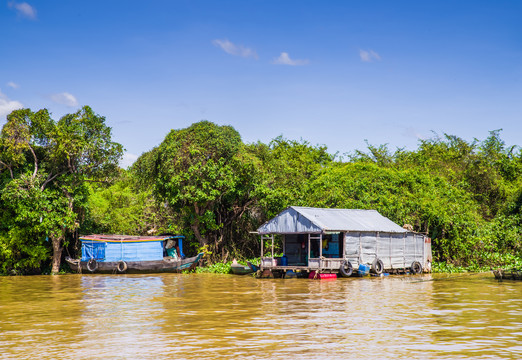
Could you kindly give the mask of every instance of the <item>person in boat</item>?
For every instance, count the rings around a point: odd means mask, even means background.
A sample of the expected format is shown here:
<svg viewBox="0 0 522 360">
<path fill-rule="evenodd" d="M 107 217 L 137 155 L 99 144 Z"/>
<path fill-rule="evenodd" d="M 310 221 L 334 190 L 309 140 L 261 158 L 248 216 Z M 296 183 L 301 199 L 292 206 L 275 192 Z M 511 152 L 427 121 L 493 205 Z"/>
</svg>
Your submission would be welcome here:
<svg viewBox="0 0 522 360">
<path fill-rule="evenodd" d="M 178 239 L 168 239 L 165 245 L 166 252 L 168 256 L 172 256 L 174 258 L 180 258 L 180 251 L 178 241 Z"/>
</svg>

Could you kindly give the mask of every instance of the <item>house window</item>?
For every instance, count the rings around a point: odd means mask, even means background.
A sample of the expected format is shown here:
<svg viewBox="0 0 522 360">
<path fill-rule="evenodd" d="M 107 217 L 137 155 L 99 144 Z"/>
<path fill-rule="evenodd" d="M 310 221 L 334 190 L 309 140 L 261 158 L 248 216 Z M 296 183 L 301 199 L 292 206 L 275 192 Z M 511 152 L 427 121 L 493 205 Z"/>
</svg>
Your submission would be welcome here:
<svg viewBox="0 0 522 360">
<path fill-rule="evenodd" d="M 332 233 L 323 235 L 322 252 L 322 256 L 329 258 L 338 258 L 342 257 L 341 246 L 342 233 Z"/>
</svg>

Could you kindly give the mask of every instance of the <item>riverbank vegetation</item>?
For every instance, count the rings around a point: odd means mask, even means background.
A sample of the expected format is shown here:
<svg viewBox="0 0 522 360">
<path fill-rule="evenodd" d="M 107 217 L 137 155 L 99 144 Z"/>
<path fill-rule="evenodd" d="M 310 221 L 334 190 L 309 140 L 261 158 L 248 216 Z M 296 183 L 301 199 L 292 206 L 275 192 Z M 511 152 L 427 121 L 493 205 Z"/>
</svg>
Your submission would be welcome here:
<svg viewBox="0 0 522 360">
<path fill-rule="evenodd" d="M 118 169 L 116 165 L 122 151 L 122 145 L 112 142 L 110 128 L 105 125 L 103 117 L 86 107 L 55 122 L 46 111 L 17 110 L 9 115 L 0 137 L 0 272 L 7 274 L 57 272 L 64 252 L 76 257 L 79 250 L 78 234 L 99 233 L 125 233 L 131 235 L 179 233 L 187 237 L 188 252 L 203 247 L 209 250 L 209 263 L 216 263 L 259 256 L 259 238 L 251 234 L 257 227 L 290 205 L 324 207 L 374 209 L 400 225 L 411 224 L 415 231 L 429 234 L 432 239 L 434 259 L 440 263 L 435 267 L 442 271 L 465 268 L 476 269 L 521 263 L 522 255 L 521 229 L 522 213 L 522 152 L 519 146 L 507 146 L 501 138 L 501 130 L 491 131 L 486 139 L 467 141 L 455 135 L 442 134 L 420 141 L 416 150 L 390 149 L 387 145 L 371 146 L 342 156 L 330 154 L 326 146 L 314 145 L 305 140 L 290 140 L 280 136 L 267 143 L 244 143 L 235 128 L 202 121 L 184 129 L 172 130 L 158 146 L 140 156 L 130 169 Z"/>
</svg>

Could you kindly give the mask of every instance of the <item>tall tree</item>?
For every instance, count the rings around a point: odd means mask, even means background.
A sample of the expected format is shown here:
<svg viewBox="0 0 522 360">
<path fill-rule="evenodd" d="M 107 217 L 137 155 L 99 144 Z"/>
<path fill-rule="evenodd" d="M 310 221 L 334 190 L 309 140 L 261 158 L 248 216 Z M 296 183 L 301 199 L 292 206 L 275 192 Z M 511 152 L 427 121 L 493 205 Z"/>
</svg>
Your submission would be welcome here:
<svg viewBox="0 0 522 360">
<path fill-rule="evenodd" d="M 9 173 L 2 194 L 2 199 L 13 214 L 11 228 L 21 228 L 32 226 L 51 241 L 52 248 L 52 272 L 56 274 L 59 270 L 63 247 L 67 234 L 79 227 L 79 213 L 84 204 L 87 193 L 84 184 L 89 181 L 106 181 L 116 169 L 123 150 L 121 145 L 111 140 L 111 128 L 105 124 L 105 118 L 94 113 L 90 107 L 86 106 L 73 114 L 67 114 L 58 121 L 54 121 L 46 109 L 34 113 L 30 109 L 16 110 L 9 114 L 0 136 L 0 172 Z"/>
<path fill-rule="evenodd" d="M 253 204 L 256 178 L 256 167 L 244 149 L 244 145 L 238 132 L 230 126 L 219 126 L 208 121 L 201 121 L 184 129 L 172 130 L 158 147 L 140 157 L 132 169 L 142 179 L 152 179 L 155 194 L 158 199 L 182 217 L 186 226 L 191 229 L 200 246 L 209 245 L 216 251 L 222 249 L 225 242 L 230 240 L 233 223 Z"/>
</svg>

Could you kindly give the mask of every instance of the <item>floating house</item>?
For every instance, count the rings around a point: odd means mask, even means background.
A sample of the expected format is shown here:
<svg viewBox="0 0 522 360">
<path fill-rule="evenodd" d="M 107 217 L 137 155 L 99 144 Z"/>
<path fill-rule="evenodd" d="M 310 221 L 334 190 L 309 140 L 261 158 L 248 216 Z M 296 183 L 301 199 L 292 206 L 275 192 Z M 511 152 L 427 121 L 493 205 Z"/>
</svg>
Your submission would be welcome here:
<svg viewBox="0 0 522 360">
<path fill-rule="evenodd" d="M 289 270 L 307 272 L 339 274 L 349 277 L 355 270 L 370 268 L 372 273 L 380 274 L 384 272 L 410 272 L 415 273 L 430 272 L 432 259 L 430 238 L 422 234 L 403 228 L 374 210 L 340 209 L 331 209 L 290 206 L 256 230 L 261 237 L 261 270 L 268 270 L 275 274 L 283 274 Z M 274 257 L 274 241 L 276 236 L 281 236 L 284 256 L 278 258 Z M 266 256 L 266 244 L 271 244 L 271 252 Z"/>
<path fill-rule="evenodd" d="M 76 271 L 115 273 L 144 272 L 178 272 L 196 266 L 203 254 L 199 253 L 196 257 L 186 258 L 183 252 L 182 236 L 137 236 L 115 235 L 97 235 L 80 236 L 82 255 L 81 259 L 65 258 L 71 268 Z"/>
</svg>

